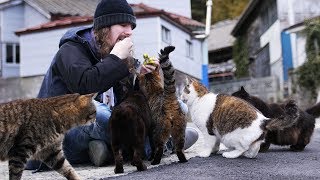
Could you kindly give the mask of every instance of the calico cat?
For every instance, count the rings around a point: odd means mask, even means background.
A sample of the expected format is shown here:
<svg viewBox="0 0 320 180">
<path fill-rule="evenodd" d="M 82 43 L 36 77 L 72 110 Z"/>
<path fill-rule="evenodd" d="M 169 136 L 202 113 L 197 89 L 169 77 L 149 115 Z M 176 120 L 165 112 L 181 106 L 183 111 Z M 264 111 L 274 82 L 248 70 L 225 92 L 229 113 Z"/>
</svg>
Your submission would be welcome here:
<svg viewBox="0 0 320 180">
<path fill-rule="evenodd" d="M 320 117 L 320 102 L 304 111 L 299 108 L 299 117 L 296 122 L 290 127 L 286 128 L 282 130 L 272 131 L 268 131 L 266 135 L 265 142 L 261 145 L 260 152 L 268 151 L 270 144 L 281 145 L 290 145 L 290 149 L 294 151 L 302 151 L 309 142 L 314 130 L 315 124 L 315 118 Z M 240 98 L 250 103 L 263 113 L 266 117 L 273 118 L 285 115 L 285 104 L 278 104 L 274 103 L 270 104 L 265 103 L 264 101 L 255 96 L 251 96 L 250 94 L 245 91 L 244 87 L 241 87 L 239 91 L 233 93 L 232 95 Z"/>
<path fill-rule="evenodd" d="M 132 87 L 131 83 L 127 83 L 123 86 L 125 89 L 125 97 L 120 104 L 115 106 L 112 112 L 109 122 L 109 126 L 111 137 L 111 143 L 114 156 L 115 160 L 115 166 L 114 173 L 124 173 L 123 166 L 123 155 L 122 157 L 123 148 L 129 149 L 129 151 L 133 153 L 132 161 L 132 165 L 136 166 L 138 171 L 143 171 L 147 169 L 146 165 L 144 164 L 142 160 L 144 153 L 144 148 L 145 138 L 148 134 L 151 147 L 152 147 L 152 129 L 151 127 L 153 123 L 152 122 L 151 111 L 149 105 L 145 96 L 139 88 L 139 80 L 136 78 L 134 87 Z"/>
<path fill-rule="evenodd" d="M 287 127 L 293 124 L 298 116 L 298 112 L 296 104 L 292 101 L 286 105 L 286 116 L 270 119 L 265 117 L 261 112 L 245 101 L 233 96 L 222 94 L 216 94 L 209 92 L 205 86 L 195 80 L 193 80 L 185 86 L 181 96 L 183 101 L 188 105 L 192 120 L 204 134 L 205 143 L 200 156 L 207 157 L 212 153 L 218 152 L 220 143 L 221 142 L 227 147 L 229 151 L 221 153 L 224 158 L 236 158 L 242 155 L 248 158 L 255 158 L 257 155 L 260 148 L 260 144 L 263 142 L 266 130 L 274 130 Z"/>
<path fill-rule="evenodd" d="M 61 143 L 66 132 L 73 127 L 95 121 L 96 110 L 92 100 L 94 94 L 85 95 L 73 94 L 66 95 L 49 98 L 39 99 L 18 100 L 6 103 L 0 105 L 0 160 L 4 161 L 9 159 L 9 178 L 12 180 L 20 180 L 28 158 L 42 161 L 47 165 L 61 174 L 68 179 L 80 179 L 76 172 L 65 158 L 62 151 L 62 147 Z"/>
<path fill-rule="evenodd" d="M 163 73 L 164 81 L 164 85 L 162 85 L 162 80 L 159 71 L 154 71 L 145 75 L 141 76 L 140 85 L 144 92 L 148 100 L 149 105 L 151 109 L 153 121 L 156 123 L 153 138 L 155 147 L 155 151 L 153 157 L 152 165 L 159 164 L 162 158 L 164 145 L 167 141 L 171 135 L 172 137 L 176 153 L 180 162 L 188 162 L 183 152 L 186 123 L 186 118 L 181 109 L 176 95 L 175 78 L 175 70 L 171 63 L 169 59 L 169 54 L 176 48 L 173 46 L 168 46 L 160 51 L 159 58 L 161 68 Z"/>
</svg>

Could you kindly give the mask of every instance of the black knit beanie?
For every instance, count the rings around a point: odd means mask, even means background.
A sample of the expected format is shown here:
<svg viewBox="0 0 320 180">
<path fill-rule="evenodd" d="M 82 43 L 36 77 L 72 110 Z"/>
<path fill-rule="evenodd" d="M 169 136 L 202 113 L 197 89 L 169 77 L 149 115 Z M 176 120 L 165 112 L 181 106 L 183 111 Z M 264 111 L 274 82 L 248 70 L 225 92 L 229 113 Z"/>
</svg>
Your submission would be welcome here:
<svg viewBox="0 0 320 180">
<path fill-rule="evenodd" d="M 136 26 L 136 19 L 133 13 L 133 11 L 129 4 L 128 4 L 126 0 L 101 0 L 97 7 L 95 11 L 94 18 L 94 29 L 98 30 L 105 27 L 109 27 L 116 24 L 128 23 L 132 23 L 132 28 L 133 30 Z"/>
</svg>

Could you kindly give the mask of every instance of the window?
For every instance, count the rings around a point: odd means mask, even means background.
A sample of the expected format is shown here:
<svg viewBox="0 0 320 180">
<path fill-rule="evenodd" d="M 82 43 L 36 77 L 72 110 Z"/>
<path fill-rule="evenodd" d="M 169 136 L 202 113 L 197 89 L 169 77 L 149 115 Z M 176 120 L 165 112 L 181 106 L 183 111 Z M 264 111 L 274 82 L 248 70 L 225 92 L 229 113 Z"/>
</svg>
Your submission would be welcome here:
<svg viewBox="0 0 320 180">
<path fill-rule="evenodd" d="M 20 62 L 20 48 L 18 44 L 6 44 L 5 47 L 6 49 L 5 50 L 6 54 L 5 55 L 6 63 L 11 64 L 19 64 Z"/>
<path fill-rule="evenodd" d="M 8 44 L 6 46 L 6 62 L 9 63 L 13 63 L 13 46 L 14 45 Z"/>
<path fill-rule="evenodd" d="M 161 31 L 162 37 L 162 41 L 167 43 L 170 44 L 171 44 L 171 33 L 169 29 L 163 26 L 162 27 L 162 33 Z"/>
<path fill-rule="evenodd" d="M 192 58 L 193 58 L 193 49 L 192 42 L 188 40 L 186 40 L 186 56 Z"/>
<path fill-rule="evenodd" d="M 16 58 L 15 59 L 17 64 L 21 63 L 20 62 L 20 46 L 18 45 L 16 45 L 16 50 L 15 55 L 16 53 Z"/>
<path fill-rule="evenodd" d="M 257 54 L 257 56 L 255 60 L 255 76 L 253 77 L 257 77 L 257 78 L 270 76 L 271 72 L 270 61 L 269 48 L 269 44 L 267 44 L 267 45 L 260 49 L 260 50 Z"/>
</svg>

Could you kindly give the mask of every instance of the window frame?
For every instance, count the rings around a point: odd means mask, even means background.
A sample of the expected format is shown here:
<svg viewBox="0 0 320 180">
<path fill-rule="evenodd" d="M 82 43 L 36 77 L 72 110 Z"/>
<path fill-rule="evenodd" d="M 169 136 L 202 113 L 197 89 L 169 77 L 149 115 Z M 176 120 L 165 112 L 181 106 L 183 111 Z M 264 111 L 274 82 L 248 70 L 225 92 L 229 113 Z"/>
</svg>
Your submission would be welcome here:
<svg viewBox="0 0 320 180">
<path fill-rule="evenodd" d="M 161 35 L 162 41 L 168 44 L 171 44 L 171 40 L 172 40 L 171 36 L 171 32 L 170 29 L 169 29 L 166 27 L 162 25 L 161 28 Z"/>
<path fill-rule="evenodd" d="M 20 48 L 20 44 L 18 43 L 3 43 L 4 52 L 4 56 L 3 61 L 4 59 L 4 64 L 9 65 L 19 65 L 21 62 Z M 8 62 L 8 46 L 11 46 L 12 48 L 11 52 L 12 54 L 12 62 Z M 17 59 L 18 57 L 18 61 Z"/>
<path fill-rule="evenodd" d="M 186 40 L 186 56 L 190 58 L 191 59 L 193 59 L 194 54 L 193 49 L 193 45 L 192 41 L 188 40 Z"/>
</svg>

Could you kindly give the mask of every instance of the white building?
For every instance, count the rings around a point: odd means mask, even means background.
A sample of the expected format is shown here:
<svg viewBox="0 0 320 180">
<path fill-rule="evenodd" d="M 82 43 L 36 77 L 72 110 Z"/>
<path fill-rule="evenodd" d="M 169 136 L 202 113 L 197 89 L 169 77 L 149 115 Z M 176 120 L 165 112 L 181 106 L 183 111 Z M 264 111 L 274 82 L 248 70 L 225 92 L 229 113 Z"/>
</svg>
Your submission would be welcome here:
<svg viewBox="0 0 320 180">
<path fill-rule="evenodd" d="M 2 62 L 1 75 L 3 78 L 12 77 L 26 77 L 31 76 L 44 75 L 49 66 L 52 59 L 58 48 L 59 38 L 69 29 L 78 26 L 91 26 L 93 13 L 99 0 L 11 0 L 0 4 L 1 46 L 2 54 L 1 58 Z M 206 45 L 204 42 L 194 38 L 192 31 L 205 28 L 203 24 L 191 19 L 190 0 L 178 1 L 174 3 L 169 0 L 157 1 L 142 1 L 145 3 L 154 3 L 163 7 L 154 8 L 142 3 L 131 5 L 137 17 L 137 26 L 134 31 L 133 39 L 135 43 L 135 57 L 142 60 L 142 54 L 145 53 L 156 56 L 160 49 L 167 45 L 173 45 L 177 48 L 172 55 L 173 63 L 177 70 L 179 75 L 187 74 L 201 80 L 202 76 L 202 52 L 201 47 Z M 186 8 L 183 15 L 176 14 L 180 12 L 179 4 Z M 176 8 L 171 7 L 173 12 L 168 12 L 166 7 L 176 3 Z M 132 1 L 132 3 L 138 3 L 138 1 Z"/>
</svg>

